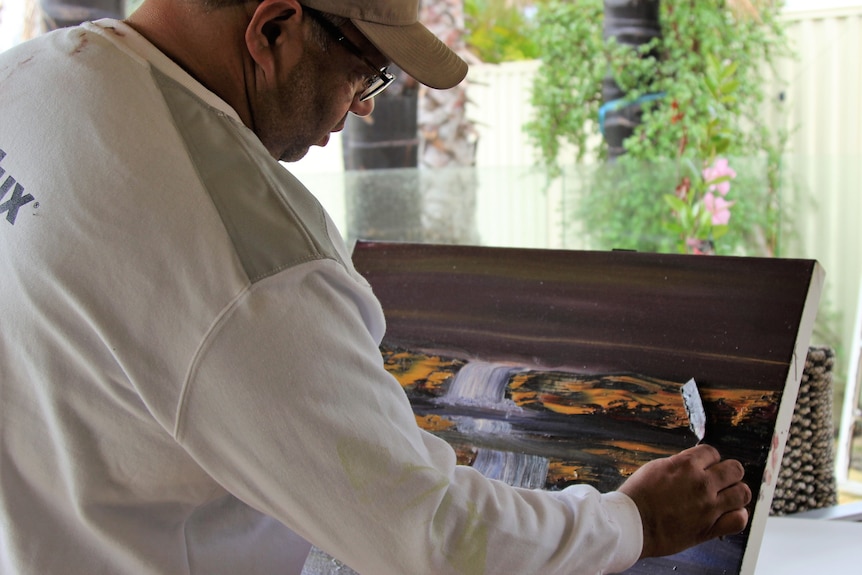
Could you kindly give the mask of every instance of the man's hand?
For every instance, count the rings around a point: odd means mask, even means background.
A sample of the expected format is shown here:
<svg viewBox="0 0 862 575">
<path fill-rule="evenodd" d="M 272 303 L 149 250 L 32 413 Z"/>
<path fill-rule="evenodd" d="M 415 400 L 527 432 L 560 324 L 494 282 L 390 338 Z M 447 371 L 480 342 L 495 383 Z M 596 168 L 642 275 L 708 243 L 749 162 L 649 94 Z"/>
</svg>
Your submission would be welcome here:
<svg viewBox="0 0 862 575">
<path fill-rule="evenodd" d="M 715 537 L 737 533 L 744 529 L 748 520 L 748 512 L 745 507 L 751 501 L 751 492 L 748 486 L 741 482 L 744 473 L 742 465 L 736 460 L 722 460 L 715 447 L 700 445 L 670 457 L 649 462 L 632 475 L 619 489 L 636 503 L 642 519 L 644 534 L 642 557 L 662 556 L 672 554 Z"/>
</svg>

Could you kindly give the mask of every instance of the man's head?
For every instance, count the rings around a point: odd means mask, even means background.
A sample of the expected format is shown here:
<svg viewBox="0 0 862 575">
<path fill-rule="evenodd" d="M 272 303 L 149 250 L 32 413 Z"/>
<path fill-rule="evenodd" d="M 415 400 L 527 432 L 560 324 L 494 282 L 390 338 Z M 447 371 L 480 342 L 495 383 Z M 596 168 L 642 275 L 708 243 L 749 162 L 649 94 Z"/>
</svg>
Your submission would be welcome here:
<svg viewBox="0 0 862 575">
<path fill-rule="evenodd" d="M 278 78 L 268 96 L 252 102 L 255 123 L 252 127 L 277 158 L 292 162 L 304 156 L 311 145 L 326 145 L 330 132 L 342 130 L 347 113 L 367 116 L 373 109 L 373 101 L 368 99 L 393 80 L 386 68 L 391 62 L 420 82 L 438 89 L 452 88 L 463 79 L 467 70 L 466 63 L 418 21 L 418 0 L 259 0 L 248 28 L 247 45 L 259 71 L 286 71 L 289 75 Z M 308 34 L 302 48 L 286 49 L 297 35 L 292 32 L 292 23 L 300 22 Z M 255 38 L 266 38 L 267 48 L 261 51 Z M 282 65 L 272 65 L 270 58 L 282 54 Z M 290 62 L 291 54 L 302 54 L 296 62 Z M 257 95 L 267 95 L 262 89 Z"/>
</svg>

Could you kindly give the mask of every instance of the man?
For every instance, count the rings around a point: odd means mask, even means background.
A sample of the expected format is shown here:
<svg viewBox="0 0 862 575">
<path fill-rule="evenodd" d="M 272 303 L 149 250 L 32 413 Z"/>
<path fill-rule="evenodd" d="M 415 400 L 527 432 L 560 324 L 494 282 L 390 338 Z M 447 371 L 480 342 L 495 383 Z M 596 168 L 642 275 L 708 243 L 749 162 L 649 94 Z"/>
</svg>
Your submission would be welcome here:
<svg viewBox="0 0 862 575">
<path fill-rule="evenodd" d="M 105 20 L 51 33 L 0 56 L 0 216 L 0 391 L 0 516 L 0 569 L 3 573 L 220 574 L 299 574 L 312 542 L 364 574 L 596 573 L 624 570 L 642 556 L 663 555 L 745 527 L 749 496 L 738 461 L 721 461 L 715 450 L 705 445 L 643 467 L 616 492 L 603 495 L 584 485 L 553 493 L 513 489 L 456 464 L 450 446 L 419 429 L 400 386 L 384 371 L 378 347 L 384 331 L 384 316 L 367 283 L 356 272 L 333 224 L 311 195 L 275 160 L 296 160 L 342 127 L 347 113 L 370 114 L 374 95 L 391 80 L 385 67 L 391 61 L 428 86 L 447 89 L 462 80 L 466 66 L 416 21 L 416 0 L 264 0 L 258 1 L 148 0 L 125 22 Z"/>
</svg>

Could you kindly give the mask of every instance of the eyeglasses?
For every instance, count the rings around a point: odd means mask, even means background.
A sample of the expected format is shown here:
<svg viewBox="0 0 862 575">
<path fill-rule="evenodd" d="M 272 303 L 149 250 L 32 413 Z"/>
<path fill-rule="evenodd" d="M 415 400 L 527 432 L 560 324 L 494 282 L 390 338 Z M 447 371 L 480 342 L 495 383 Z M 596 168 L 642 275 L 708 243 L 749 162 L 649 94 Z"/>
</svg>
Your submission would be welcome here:
<svg viewBox="0 0 862 575">
<path fill-rule="evenodd" d="M 358 99 L 364 102 L 378 95 L 395 81 L 395 75 L 388 71 L 388 66 L 378 68 L 364 56 L 358 46 L 348 39 L 341 30 L 317 11 L 303 6 L 305 12 L 311 16 L 327 33 L 351 53 L 360 59 L 373 70 L 374 74 L 367 78 L 365 88 Z"/>
</svg>

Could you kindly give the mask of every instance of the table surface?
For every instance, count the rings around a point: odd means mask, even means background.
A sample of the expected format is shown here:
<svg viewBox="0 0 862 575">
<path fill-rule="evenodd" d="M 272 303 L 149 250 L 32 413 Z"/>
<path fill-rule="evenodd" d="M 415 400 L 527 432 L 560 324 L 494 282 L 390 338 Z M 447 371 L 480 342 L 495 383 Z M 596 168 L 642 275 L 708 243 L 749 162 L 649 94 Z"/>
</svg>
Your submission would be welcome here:
<svg viewBox="0 0 862 575">
<path fill-rule="evenodd" d="M 754 575 L 809 575 L 816 574 L 845 575 L 862 575 L 862 522 L 794 518 L 790 517 L 770 517 L 767 521 Z"/>
</svg>

